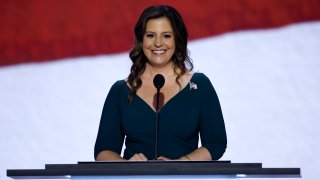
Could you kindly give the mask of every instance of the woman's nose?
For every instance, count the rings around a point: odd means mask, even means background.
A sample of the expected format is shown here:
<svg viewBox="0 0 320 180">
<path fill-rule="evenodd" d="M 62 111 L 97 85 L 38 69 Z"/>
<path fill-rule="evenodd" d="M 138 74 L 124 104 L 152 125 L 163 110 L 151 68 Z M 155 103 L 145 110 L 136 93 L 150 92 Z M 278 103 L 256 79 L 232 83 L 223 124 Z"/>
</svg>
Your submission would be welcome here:
<svg viewBox="0 0 320 180">
<path fill-rule="evenodd" d="M 160 37 L 156 37 L 158 38 L 155 38 L 155 40 L 154 44 L 156 47 L 160 47 L 162 44 L 162 39 Z"/>
</svg>

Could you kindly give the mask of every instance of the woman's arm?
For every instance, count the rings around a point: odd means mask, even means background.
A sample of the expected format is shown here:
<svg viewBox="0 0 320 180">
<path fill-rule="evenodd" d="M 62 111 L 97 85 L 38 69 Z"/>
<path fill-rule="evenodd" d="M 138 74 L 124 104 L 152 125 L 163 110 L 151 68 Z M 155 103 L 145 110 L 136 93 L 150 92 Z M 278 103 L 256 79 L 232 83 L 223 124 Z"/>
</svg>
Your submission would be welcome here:
<svg viewBox="0 0 320 180">
<path fill-rule="evenodd" d="M 101 152 L 97 155 L 96 161 L 127 161 L 127 160 L 123 158 L 117 153 L 112 151 L 106 150 L 105 150 Z M 146 161 L 148 160 L 144 154 L 140 153 L 136 154 L 129 159 L 129 161 Z"/>
<path fill-rule="evenodd" d="M 186 161 L 208 161 L 212 159 L 212 158 L 209 151 L 204 147 L 200 147 L 198 148 L 192 152 L 188 154 L 184 155 L 177 159 L 175 160 Z M 163 156 L 161 156 L 156 159 L 160 160 L 173 160 Z"/>
<path fill-rule="evenodd" d="M 126 159 L 123 159 L 118 153 L 111 151 L 107 150 L 103 150 L 105 151 L 101 151 L 98 155 L 97 154 L 96 161 L 123 161 Z"/>
<path fill-rule="evenodd" d="M 226 149 L 227 143 L 227 139 L 224 121 L 219 100 L 215 90 L 209 79 L 205 76 L 200 80 L 201 90 L 201 104 L 200 127 L 200 137 L 202 146 L 206 148 L 210 153 L 212 160 L 217 160 L 221 158 L 224 153 Z"/>
<path fill-rule="evenodd" d="M 206 149 L 208 148 L 203 147 L 199 147 L 199 148 L 190 153 L 183 156 L 178 159 L 178 160 L 191 161 L 195 160 L 198 161 L 207 161 L 212 160 L 212 158 L 210 152 Z"/>
<path fill-rule="evenodd" d="M 118 80 L 111 88 L 105 101 L 104 107 L 103 108 L 99 126 L 98 132 L 94 149 L 94 156 L 96 160 L 115 160 L 119 158 L 123 144 L 124 138 L 124 134 L 121 129 L 120 118 L 121 117 L 120 110 L 120 104 L 119 100 L 121 97 L 121 89 L 124 82 Z"/>
</svg>

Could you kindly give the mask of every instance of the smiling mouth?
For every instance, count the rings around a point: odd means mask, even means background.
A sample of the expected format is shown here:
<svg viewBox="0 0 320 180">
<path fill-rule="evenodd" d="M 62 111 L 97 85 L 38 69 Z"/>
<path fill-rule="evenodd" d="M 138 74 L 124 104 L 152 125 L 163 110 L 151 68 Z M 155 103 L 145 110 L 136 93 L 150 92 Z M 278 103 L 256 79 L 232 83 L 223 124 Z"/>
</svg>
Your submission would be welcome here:
<svg viewBox="0 0 320 180">
<path fill-rule="evenodd" d="M 163 50 L 152 50 L 152 53 L 156 55 L 162 55 L 167 51 Z"/>
</svg>

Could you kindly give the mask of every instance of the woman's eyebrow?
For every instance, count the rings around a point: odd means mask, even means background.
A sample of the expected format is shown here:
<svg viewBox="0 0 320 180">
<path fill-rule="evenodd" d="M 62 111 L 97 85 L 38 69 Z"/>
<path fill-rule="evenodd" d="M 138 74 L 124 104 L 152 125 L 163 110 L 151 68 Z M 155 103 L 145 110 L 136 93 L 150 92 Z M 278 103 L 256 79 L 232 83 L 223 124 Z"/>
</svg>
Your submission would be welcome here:
<svg viewBox="0 0 320 180">
<path fill-rule="evenodd" d="M 166 32 L 161 32 L 161 34 L 168 33 L 173 34 L 173 32 L 171 31 L 164 31 Z M 147 33 L 155 33 L 157 32 L 149 31 L 144 32 Z"/>
</svg>

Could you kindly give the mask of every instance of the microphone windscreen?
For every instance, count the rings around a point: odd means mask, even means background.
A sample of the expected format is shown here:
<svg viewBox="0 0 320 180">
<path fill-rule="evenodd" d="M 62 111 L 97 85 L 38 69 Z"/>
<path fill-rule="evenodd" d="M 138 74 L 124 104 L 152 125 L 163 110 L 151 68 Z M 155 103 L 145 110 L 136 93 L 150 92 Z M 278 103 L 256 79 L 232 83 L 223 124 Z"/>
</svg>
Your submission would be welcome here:
<svg viewBox="0 0 320 180">
<path fill-rule="evenodd" d="M 165 79 L 163 75 L 159 74 L 155 75 L 155 76 L 153 80 L 153 82 L 154 86 L 158 89 L 161 89 L 163 86 L 165 82 Z"/>
</svg>

